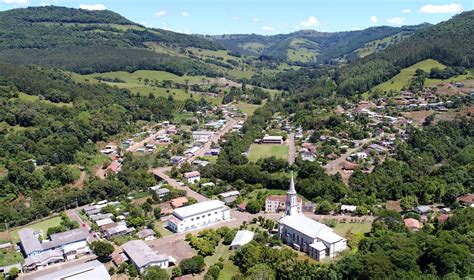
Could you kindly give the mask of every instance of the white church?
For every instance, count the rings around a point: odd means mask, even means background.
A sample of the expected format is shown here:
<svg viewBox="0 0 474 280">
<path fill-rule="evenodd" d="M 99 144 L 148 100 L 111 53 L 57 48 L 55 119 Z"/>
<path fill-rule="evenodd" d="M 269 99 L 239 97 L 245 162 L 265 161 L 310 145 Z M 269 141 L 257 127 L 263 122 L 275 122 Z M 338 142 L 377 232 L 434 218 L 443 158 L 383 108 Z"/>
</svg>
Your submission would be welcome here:
<svg viewBox="0 0 474 280">
<path fill-rule="evenodd" d="M 311 257 L 317 260 L 321 260 L 327 257 L 332 258 L 347 248 L 347 240 L 335 233 L 334 233 L 332 229 L 325 225 L 305 216 L 299 210 L 297 203 L 297 194 L 295 189 L 293 175 L 292 175 L 289 189 L 287 193 L 286 202 L 285 216 L 280 219 L 279 224 L 279 234 L 284 243 L 289 245 L 298 250 L 305 252 Z"/>
</svg>

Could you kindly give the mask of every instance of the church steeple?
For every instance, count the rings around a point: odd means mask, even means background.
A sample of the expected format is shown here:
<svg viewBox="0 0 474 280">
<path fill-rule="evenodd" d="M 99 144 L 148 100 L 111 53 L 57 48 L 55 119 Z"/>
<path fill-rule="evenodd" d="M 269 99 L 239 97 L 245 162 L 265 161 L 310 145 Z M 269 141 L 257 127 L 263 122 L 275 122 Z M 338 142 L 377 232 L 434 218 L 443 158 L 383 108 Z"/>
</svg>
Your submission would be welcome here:
<svg viewBox="0 0 474 280">
<path fill-rule="evenodd" d="M 291 173 L 291 178 L 289 190 L 287 192 L 286 202 L 285 213 L 287 215 L 292 215 L 298 213 L 297 194 L 295 187 L 293 173 Z"/>
</svg>

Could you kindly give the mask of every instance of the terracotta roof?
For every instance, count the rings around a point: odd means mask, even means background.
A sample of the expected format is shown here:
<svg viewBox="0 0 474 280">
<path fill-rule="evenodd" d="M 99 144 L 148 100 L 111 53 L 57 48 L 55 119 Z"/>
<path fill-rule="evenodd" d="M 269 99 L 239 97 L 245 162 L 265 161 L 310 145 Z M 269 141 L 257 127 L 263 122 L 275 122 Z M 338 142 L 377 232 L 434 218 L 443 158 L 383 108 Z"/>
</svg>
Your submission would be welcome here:
<svg viewBox="0 0 474 280">
<path fill-rule="evenodd" d="M 187 197 L 177 197 L 179 198 L 172 199 L 170 203 L 173 208 L 177 208 L 183 206 L 184 204 L 188 202 L 188 201 Z"/>
<path fill-rule="evenodd" d="M 107 169 L 114 172 L 118 172 L 120 170 L 121 166 L 121 164 L 117 161 L 113 161 L 108 167 Z"/>
<path fill-rule="evenodd" d="M 187 178 L 195 177 L 200 176 L 200 175 L 199 171 L 193 171 L 185 173 L 184 172 L 184 177 Z"/>
<path fill-rule="evenodd" d="M 439 223 L 443 223 L 445 222 L 449 219 L 450 215 L 448 214 L 442 214 L 440 215 L 439 215 L 437 219 Z"/>
<path fill-rule="evenodd" d="M 421 227 L 420 222 L 418 220 L 411 218 L 409 218 L 404 220 L 404 223 L 407 228 L 414 229 L 420 229 Z"/>
<path fill-rule="evenodd" d="M 474 203 L 474 195 L 470 194 L 468 194 L 463 196 L 462 196 L 457 199 L 461 202 L 472 204 Z"/>
</svg>

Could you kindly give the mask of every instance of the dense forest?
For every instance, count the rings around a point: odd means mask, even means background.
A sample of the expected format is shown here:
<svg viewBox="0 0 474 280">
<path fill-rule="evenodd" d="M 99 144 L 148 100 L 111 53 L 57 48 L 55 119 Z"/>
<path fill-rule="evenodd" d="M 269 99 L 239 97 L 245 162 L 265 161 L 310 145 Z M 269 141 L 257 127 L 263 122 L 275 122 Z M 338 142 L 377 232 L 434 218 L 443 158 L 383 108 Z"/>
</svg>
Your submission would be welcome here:
<svg viewBox="0 0 474 280">
<path fill-rule="evenodd" d="M 149 50 L 145 43 L 154 42 L 175 47 L 195 47 L 214 50 L 221 49 L 219 45 L 211 41 L 195 36 L 181 34 L 159 29 L 149 29 L 129 21 L 118 14 L 108 11 L 90 11 L 51 6 L 47 7 L 35 7 L 24 9 L 17 9 L 0 12 L 0 59 L 6 62 L 26 64 L 31 63 L 62 68 L 83 73 L 103 72 L 119 70 L 132 71 L 139 69 L 164 70 L 181 75 L 186 74 L 216 76 L 215 71 L 204 64 L 183 57 L 160 54 Z"/>
</svg>

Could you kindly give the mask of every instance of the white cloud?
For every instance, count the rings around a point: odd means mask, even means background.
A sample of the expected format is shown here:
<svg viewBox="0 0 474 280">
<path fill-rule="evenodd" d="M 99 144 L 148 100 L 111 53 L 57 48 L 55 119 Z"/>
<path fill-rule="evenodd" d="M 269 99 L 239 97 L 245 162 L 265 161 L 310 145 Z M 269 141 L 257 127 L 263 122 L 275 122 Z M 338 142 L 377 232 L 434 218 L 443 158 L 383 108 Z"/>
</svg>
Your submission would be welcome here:
<svg viewBox="0 0 474 280">
<path fill-rule="evenodd" d="M 264 26 L 261 28 L 265 31 L 273 31 L 274 29 L 274 27 L 270 26 Z"/>
<path fill-rule="evenodd" d="M 261 19 L 257 17 L 253 17 L 252 20 L 252 22 L 256 22 L 254 23 L 261 21 Z"/>
<path fill-rule="evenodd" d="M 107 7 L 103 4 L 80 4 L 80 9 L 91 10 L 91 11 L 100 10 L 105 10 L 106 8 Z"/>
<path fill-rule="evenodd" d="M 439 5 L 435 5 L 429 4 L 421 7 L 419 11 L 421 13 L 438 14 L 440 13 L 455 14 L 459 13 L 463 11 L 463 6 L 460 4 L 455 3 L 451 3 L 449 4 Z"/>
<path fill-rule="evenodd" d="M 234 21 L 239 21 L 241 18 L 238 16 L 233 16 L 231 19 Z"/>
<path fill-rule="evenodd" d="M 319 25 L 319 21 L 314 16 L 310 16 L 307 20 L 301 21 L 300 22 L 300 26 L 303 27 L 307 28 L 310 27 L 315 27 Z"/>
<path fill-rule="evenodd" d="M 406 13 L 404 14 L 411 13 L 411 9 L 405 9 L 401 10 L 401 13 Z"/>
<path fill-rule="evenodd" d="M 181 14 L 183 17 L 187 17 L 190 16 L 190 13 L 186 11 L 182 11 Z"/>
<path fill-rule="evenodd" d="M 376 16 L 372 16 L 371 15 L 370 20 L 372 23 L 376 23 L 378 20 Z"/>
<path fill-rule="evenodd" d="M 405 20 L 405 18 L 399 17 L 396 17 L 392 18 L 386 19 L 388 20 L 386 21 L 393 25 L 399 26 L 403 24 Z"/>
<path fill-rule="evenodd" d="M 29 4 L 29 0 L 3 0 L 4 3 L 8 4 L 23 5 Z"/>
<path fill-rule="evenodd" d="M 167 14 L 167 12 L 163 10 L 160 10 L 154 13 L 154 15 L 158 17 L 166 16 Z"/>
</svg>

